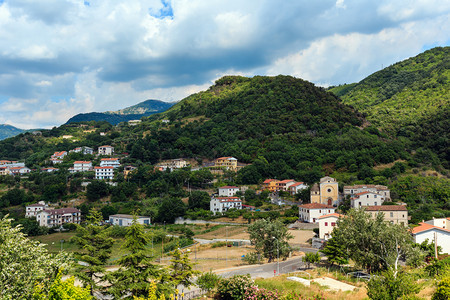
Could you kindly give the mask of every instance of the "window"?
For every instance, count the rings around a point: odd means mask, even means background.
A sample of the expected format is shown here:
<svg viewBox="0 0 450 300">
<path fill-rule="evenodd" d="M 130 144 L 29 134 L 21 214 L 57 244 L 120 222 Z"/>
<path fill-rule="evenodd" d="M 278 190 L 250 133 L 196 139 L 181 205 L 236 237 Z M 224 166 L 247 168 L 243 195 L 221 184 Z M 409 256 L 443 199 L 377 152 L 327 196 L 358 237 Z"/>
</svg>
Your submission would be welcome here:
<svg viewBox="0 0 450 300">
<path fill-rule="evenodd" d="M 325 226 L 328 226 L 328 222 L 325 222 Z"/>
<path fill-rule="evenodd" d="M 334 223 L 333 221 L 331 224 L 332 227 L 335 227 L 336 225 L 335 221 Z"/>
<path fill-rule="evenodd" d="M 374 202 L 374 205 L 377 206 L 377 202 Z"/>
<path fill-rule="evenodd" d="M 390 212 L 390 216 L 392 219 L 393 216 L 393 212 Z"/>
<path fill-rule="evenodd" d="M 331 188 L 328 188 L 327 191 L 329 193 L 331 193 L 332 189 L 331 191 Z"/>
<path fill-rule="evenodd" d="M 377 198 L 377 195 L 374 195 L 374 198 Z"/>
</svg>

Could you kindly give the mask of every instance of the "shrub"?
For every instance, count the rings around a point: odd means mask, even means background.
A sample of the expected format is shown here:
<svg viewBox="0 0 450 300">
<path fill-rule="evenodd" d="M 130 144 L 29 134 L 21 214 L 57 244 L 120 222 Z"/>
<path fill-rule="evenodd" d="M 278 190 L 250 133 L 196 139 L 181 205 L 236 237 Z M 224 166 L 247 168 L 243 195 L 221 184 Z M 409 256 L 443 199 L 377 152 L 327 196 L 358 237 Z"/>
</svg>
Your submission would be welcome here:
<svg viewBox="0 0 450 300">
<path fill-rule="evenodd" d="M 260 255 L 256 252 L 251 252 L 249 253 L 243 257 L 243 261 L 244 261 L 249 264 L 257 264 L 261 263 L 261 259 Z"/>
<path fill-rule="evenodd" d="M 253 286 L 246 290 L 244 295 L 244 299 L 261 300 L 278 300 L 279 296 L 277 291 L 273 291 L 267 290 L 263 288 L 258 288 L 257 286 Z"/>
<path fill-rule="evenodd" d="M 221 277 L 218 275 L 209 271 L 211 272 L 204 273 L 197 278 L 196 284 L 203 290 L 205 290 L 209 292 L 215 288 L 219 282 Z"/>
<path fill-rule="evenodd" d="M 227 242 L 221 241 L 219 242 L 215 242 L 211 244 L 211 248 L 223 247 L 227 245 Z"/>
<path fill-rule="evenodd" d="M 437 288 L 434 294 L 433 295 L 432 300 L 445 300 L 450 299 L 450 277 L 448 277 L 442 280 L 437 284 Z"/>
<path fill-rule="evenodd" d="M 127 228 L 122 226 L 115 225 L 108 228 L 109 233 L 108 231 L 109 236 L 113 238 L 121 238 L 125 237 L 125 236 L 127 232 Z"/>
<path fill-rule="evenodd" d="M 254 286 L 254 282 L 251 279 L 249 275 L 235 275 L 228 279 L 223 279 L 219 282 L 218 289 L 218 298 L 222 300 L 243 300 L 245 296 L 246 291 Z"/>
<path fill-rule="evenodd" d="M 400 272 L 394 277 L 394 271 L 390 270 L 385 272 L 380 276 L 375 276 L 368 282 L 367 287 L 367 294 L 370 299 L 376 300 L 393 299 L 397 299 L 401 297 L 409 296 L 419 291 L 419 287 L 415 283 L 412 277 L 406 273 Z"/>
</svg>

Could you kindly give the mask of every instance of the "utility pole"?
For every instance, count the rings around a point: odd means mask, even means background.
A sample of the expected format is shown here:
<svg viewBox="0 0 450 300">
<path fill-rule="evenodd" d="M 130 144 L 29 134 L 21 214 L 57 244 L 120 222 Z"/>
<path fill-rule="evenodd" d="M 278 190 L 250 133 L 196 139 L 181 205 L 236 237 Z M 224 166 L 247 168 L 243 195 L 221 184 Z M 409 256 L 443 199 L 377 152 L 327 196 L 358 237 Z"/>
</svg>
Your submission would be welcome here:
<svg viewBox="0 0 450 300">
<path fill-rule="evenodd" d="M 438 259 L 438 255 L 437 242 L 437 234 L 435 231 L 434 235 L 434 239 L 435 253 L 435 258 Z"/>
<path fill-rule="evenodd" d="M 271 237 L 277 241 L 277 275 L 279 275 L 279 240 L 275 237 Z"/>
<path fill-rule="evenodd" d="M 228 239 L 227 241 L 228 233 L 227 235 L 228 230 L 228 226 L 226 226 L 226 263 L 228 260 L 228 253 L 227 255 L 228 249 L 227 251 L 228 247 Z"/>
</svg>

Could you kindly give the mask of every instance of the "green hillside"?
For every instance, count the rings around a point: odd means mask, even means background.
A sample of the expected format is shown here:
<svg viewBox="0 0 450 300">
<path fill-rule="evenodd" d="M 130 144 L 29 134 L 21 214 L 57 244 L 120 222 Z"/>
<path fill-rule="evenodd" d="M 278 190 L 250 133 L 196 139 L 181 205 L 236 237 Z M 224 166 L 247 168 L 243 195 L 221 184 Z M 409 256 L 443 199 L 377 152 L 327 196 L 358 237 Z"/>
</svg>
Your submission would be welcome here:
<svg viewBox="0 0 450 300">
<path fill-rule="evenodd" d="M 408 124 L 413 124 L 418 120 L 430 118 L 433 114 L 439 114 L 441 109 L 450 105 L 450 47 L 439 47 L 424 52 L 416 56 L 390 66 L 369 76 L 358 83 L 333 87 L 329 90 L 341 97 L 344 103 L 350 105 L 367 114 L 367 119 L 376 126 L 393 133 L 402 126 Z"/>
<path fill-rule="evenodd" d="M 127 122 L 131 120 L 138 120 L 145 116 L 147 116 L 164 111 L 171 107 L 174 103 L 169 103 L 157 100 L 147 100 L 133 106 L 129 107 L 116 111 L 109 111 L 101 113 L 99 112 L 81 113 L 74 116 L 69 119 L 66 124 L 82 122 L 96 121 L 98 122 L 105 121 L 113 125 L 116 125 L 122 122 Z"/>
<path fill-rule="evenodd" d="M 23 130 L 10 125 L 4 124 L 0 124 L 0 140 L 15 136 L 23 132 L 25 131 Z"/>
</svg>

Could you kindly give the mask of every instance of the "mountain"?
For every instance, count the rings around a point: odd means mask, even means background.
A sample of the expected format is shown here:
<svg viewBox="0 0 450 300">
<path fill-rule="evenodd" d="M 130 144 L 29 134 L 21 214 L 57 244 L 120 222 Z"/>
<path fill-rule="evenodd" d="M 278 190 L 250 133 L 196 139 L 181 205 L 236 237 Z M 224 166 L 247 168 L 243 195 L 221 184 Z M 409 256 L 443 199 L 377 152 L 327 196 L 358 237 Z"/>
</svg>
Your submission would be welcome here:
<svg viewBox="0 0 450 300">
<path fill-rule="evenodd" d="M 411 147 L 415 149 L 426 148 L 432 150 L 438 157 L 445 168 L 449 168 L 450 155 L 448 145 L 450 137 L 449 133 L 450 123 L 450 47 L 437 47 L 388 67 L 367 77 L 358 83 L 333 87 L 329 90 L 342 99 L 343 103 L 348 104 L 365 113 L 369 122 L 383 131 L 398 138 L 406 136 L 412 143 Z M 430 154 L 425 154 L 430 162 L 437 160 Z M 435 162 L 434 166 L 440 164 Z"/>
<path fill-rule="evenodd" d="M 105 121 L 113 125 L 116 125 L 121 122 L 127 122 L 131 120 L 135 120 L 153 114 L 165 111 L 173 105 L 173 103 L 169 103 L 157 100 L 147 100 L 136 105 L 129 107 L 116 111 L 109 111 L 102 113 L 97 112 L 85 113 L 78 114 L 69 119 L 66 123 L 67 124 L 79 122 L 94 121 Z"/>
<path fill-rule="evenodd" d="M 147 162 L 154 163 L 160 159 L 187 157 L 209 160 L 222 156 L 232 156 L 244 163 L 252 163 L 251 167 L 245 168 L 245 182 L 255 182 L 262 178 L 300 178 L 311 183 L 320 176 L 338 169 L 355 169 L 393 161 L 406 153 L 401 142 L 379 136 L 379 132 L 374 128 L 364 128 L 365 120 L 360 112 L 343 103 L 333 94 L 306 81 L 289 76 L 280 76 L 275 77 L 257 76 L 250 78 L 235 76 L 227 76 L 218 80 L 207 90 L 187 97 L 165 112 L 145 118 L 141 124 L 130 130 L 127 150 L 132 158 Z M 163 118 L 171 122 L 162 122 Z"/>
<path fill-rule="evenodd" d="M 408 124 L 413 124 L 423 118 L 430 119 L 442 109 L 448 108 L 450 101 L 450 47 L 437 47 L 388 67 L 371 75 L 359 82 L 330 88 L 330 90 L 342 99 L 344 103 L 350 105 L 367 114 L 367 119 L 376 126 L 391 133 Z"/>
<path fill-rule="evenodd" d="M 10 125 L 4 124 L 0 124 L 0 140 L 15 136 L 23 132 L 25 131 L 23 130 Z"/>
</svg>

